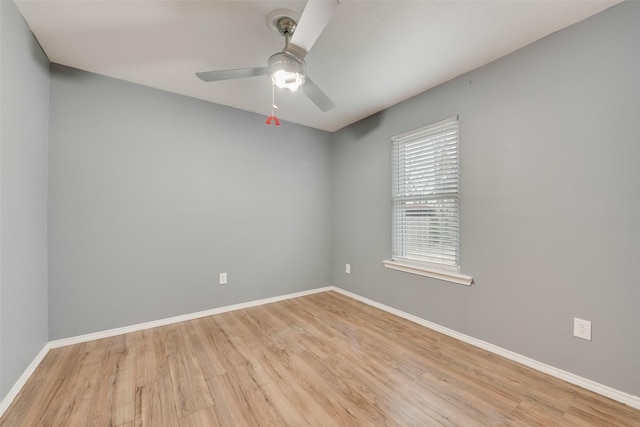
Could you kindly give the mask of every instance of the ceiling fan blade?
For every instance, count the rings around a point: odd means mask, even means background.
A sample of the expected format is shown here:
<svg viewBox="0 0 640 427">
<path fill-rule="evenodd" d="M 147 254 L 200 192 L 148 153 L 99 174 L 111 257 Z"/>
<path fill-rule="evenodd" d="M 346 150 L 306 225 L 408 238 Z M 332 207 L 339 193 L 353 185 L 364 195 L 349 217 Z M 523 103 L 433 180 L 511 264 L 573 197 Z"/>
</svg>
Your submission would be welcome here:
<svg viewBox="0 0 640 427">
<path fill-rule="evenodd" d="M 259 68 L 249 68 L 225 70 L 212 71 L 204 72 L 200 72 L 196 73 L 197 77 L 206 82 L 217 81 L 232 79 L 243 78 L 264 75 L 268 74 L 268 67 L 261 67 Z"/>
<path fill-rule="evenodd" d="M 290 41 L 291 48 L 290 52 L 302 60 L 310 50 L 331 19 L 339 4 L 339 0 L 308 0 L 304 10 Z"/>
<path fill-rule="evenodd" d="M 302 87 L 303 92 L 322 112 L 326 112 L 334 108 L 336 105 L 307 75 L 304 83 Z"/>
</svg>

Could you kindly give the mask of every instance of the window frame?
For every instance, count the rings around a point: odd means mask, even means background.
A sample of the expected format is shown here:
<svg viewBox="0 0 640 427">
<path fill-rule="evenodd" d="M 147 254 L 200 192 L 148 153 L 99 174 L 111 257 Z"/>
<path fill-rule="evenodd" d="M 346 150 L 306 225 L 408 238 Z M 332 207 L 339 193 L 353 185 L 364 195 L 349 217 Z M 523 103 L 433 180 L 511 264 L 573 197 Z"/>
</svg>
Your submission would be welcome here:
<svg viewBox="0 0 640 427">
<path fill-rule="evenodd" d="M 392 137 L 392 259 L 383 261 L 384 267 L 465 285 L 470 285 L 474 282 L 471 277 L 460 273 L 460 213 L 459 116 L 454 116 L 447 119 Z M 417 221 L 418 217 L 432 217 L 424 222 Z M 412 230 L 422 229 L 422 233 L 406 234 Z M 406 154 L 411 151 L 410 157 Z"/>
</svg>

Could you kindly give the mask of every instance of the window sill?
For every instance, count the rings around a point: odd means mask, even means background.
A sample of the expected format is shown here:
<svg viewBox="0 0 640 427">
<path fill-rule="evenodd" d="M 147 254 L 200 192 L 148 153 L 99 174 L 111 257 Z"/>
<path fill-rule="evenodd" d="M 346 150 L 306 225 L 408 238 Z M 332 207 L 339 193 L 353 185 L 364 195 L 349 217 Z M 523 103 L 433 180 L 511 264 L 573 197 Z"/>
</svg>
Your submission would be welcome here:
<svg viewBox="0 0 640 427">
<path fill-rule="evenodd" d="M 447 271 L 416 264 L 411 264 L 389 260 L 384 260 L 383 263 L 386 268 L 437 279 L 454 283 L 467 286 L 471 286 L 473 283 L 473 277 L 454 272 Z"/>
</svg>

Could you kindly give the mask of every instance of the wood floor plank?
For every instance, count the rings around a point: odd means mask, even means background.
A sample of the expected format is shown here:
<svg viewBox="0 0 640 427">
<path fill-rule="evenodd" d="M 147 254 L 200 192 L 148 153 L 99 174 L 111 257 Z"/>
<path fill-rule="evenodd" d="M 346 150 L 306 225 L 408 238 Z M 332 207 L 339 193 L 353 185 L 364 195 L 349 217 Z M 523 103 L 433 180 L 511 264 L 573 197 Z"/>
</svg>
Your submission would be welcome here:
<svg viewBox="0 0 640 427">
<path fill-rule="evenodd" d="M 177 427 L 179 422 L 170 377 L 167 375 L 161 375 L 156 381 L 137 388 L 136 393 L 134 422 L 136 426 L 152 426 Z"/>
<path fill-rule="evenodd" d="M 75 412 L 83 393 L 78 393 L 78 390 L 85 391 L 85 387 L 89 380 L 82 377 L 90 371 L 86 369 L 87 359 L 91 358 L 89 353 L 78 351 L 79 345 L 77 346 L 71 346 L 67 348 L 72 359 L 73 363 L 64 372 L 64 376 L 61 377 L 62 382 L 54 398 L 44 414 L 43 414 L 37 425 L 65 425 L 71 415 Z M 93 358 L 103 353 L 96 351 Z M 95 363 L 89 363 L 89 365 L 95 367 Z"/>
<path fill-rule="evenodd" d="M 138 341 L 142 338 L 142 332 L 137 332 L 126 335 L 126 345 L 119 359 L 115 368 L 115 376 L 113 384 L 113 398 L 111 409 L 111 418 L 113 425 L 119 426 L 129 422 L 133 422 L 135 414 L 135 404 L 137 355 L 136 350 Z"/>
<path fill-rule="evenodd" d="M 240 363 L 232 363 L 232 368 L 227 371 L 228 378 L 233 383 L 236 388 L 235 395 L 242 396 L 242 400 L 246 403 L 246 409 L 260 425 L 277 426 L 283 426 L 287 425 L 278 414 L 274 407 L 267 390 L 264 389 L 264 384 L 256 377 L 255 370 L 252 368 L 253 360 L 243 353 L 242 349 L 250 348 L 258 344 L 252 341 L 250 337 L 245 336 L 242 341 L 236 340 L 237 336 L 233 337 L 225 333 L 228 343 L 231 347 L 228 354 L 233 354 L 235 361 Z M 243 315 L 238 311 L 224 314 L 216 319 L 216 321 L 223 321 L 228 325 L 233 326 L 232 330 L 241 334 L 247 330 L 242 321 Z"/>
<path fill-rule="evenodd" d="M 294 372 L 300 386 L 309 391 L 310 396 L 329 413 L 338 425 L 382 425 L 375 422 L 380 420 L 380 416 L 367 404 L 362 405 L 364 398 L 345 383 L 339 380 L 330 370 L 327 374 L 326 359 L 320 359 L 314 353 L 291 355 L 289 367 Z"/>
<path fill-rule="evenodd" d="M 247 366 L 251 376 L 275 410 L 286 425 L 316 425 L 329 426 L 333 425 L 331 418 L 323 408 L 315 402 L 306 389 L 301 386 L 299 378 L 291 375 L 289 359 L 289 354 L 277 346 L 262 345 L 238 349 L 249 362 Z M 288 353 L 296 353 L 292 350 Z"/>
<path fill-rule="evenodd" d="M 112 412 L 114 395 L 116 388 L 115 386 L 118 375 L 118 367 L 126 351 L 127 350 L 114 348 L 108 350 L 105 359 L 101 364 L 102 368 L 99 373 L 96 388 L 95 398 L 92 404 L 94 409 L 87 425 L 96 427 L 101 426 L 108 426 L 113 424 Z"/>
<path fill-rule="evenodd" d="M 213 397 L 215 412 L 221 425 L 226 426 L 237 424 L 247 426 L 258 426 L 261 424 L 255 418 L 250 409 L 250 399 L 242 388 L 237 384 L 232 382 L 228 374 L 222 374 L 207 381 Z"/>
<path fill-rule="evenodd" d="M 183 332 L 185 325 L 176 325 L 168 329 L 167 335 L 168 361 L 171 381 L 178 417 L 181 418 L 204 409 L 213 405 L 206 381 L 195 353 L 190 334 Z"/>
<path fill-rule="evenodd" d="M 0 427 L 66 426 L 161 427 L 218 426 L 337 426 L 609 426 L 640 427 L 640 411 L 557 379 L 334 292 L 325 292 L 51 350 L 0 420 Z"/>
<path fill-rule="evenodd" d="M 180 419 L 179 422 L 180 427 L 224 427 L 224 425 L 220 423 L 214 407 L 212 406 L 198 411 L 191 414 L 186 417 Z"/>
<path fill-rule="evenodd" d="M 218 350 L 216 343 L 216 338 L 214 333 L 209 329 L 207 329 L 206 322 L 201 319 L 197 319 L 191 322 L 188 322 L 193 343 L 195 355 L 198 359 L 199 365 L 205 380 L 207 380 L 219 375 L 226 373 L 226 369 Z"/>
</svg>

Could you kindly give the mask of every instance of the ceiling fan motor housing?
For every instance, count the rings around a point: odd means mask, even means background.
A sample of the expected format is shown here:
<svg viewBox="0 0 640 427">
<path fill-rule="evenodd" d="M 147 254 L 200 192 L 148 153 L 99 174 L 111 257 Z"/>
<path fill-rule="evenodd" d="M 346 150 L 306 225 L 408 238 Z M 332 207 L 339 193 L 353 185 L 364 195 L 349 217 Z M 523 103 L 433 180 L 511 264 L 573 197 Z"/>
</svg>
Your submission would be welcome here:
<svg viewBox="0 0 640 427">
<path fill-rule="evenodd" d="M 270 57 L 268 61 L 269 79 L 275 84 L 280 87 L 285 87 L 294 90 L 304 83 L 306 71 L 306 66 L 305 62 L 286 52 L 278 52 Z"/>
</svg>

